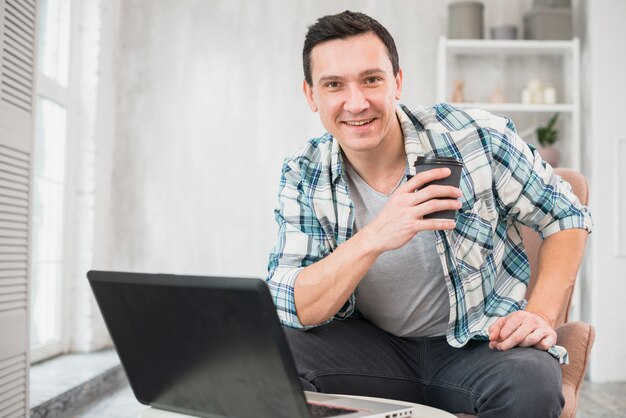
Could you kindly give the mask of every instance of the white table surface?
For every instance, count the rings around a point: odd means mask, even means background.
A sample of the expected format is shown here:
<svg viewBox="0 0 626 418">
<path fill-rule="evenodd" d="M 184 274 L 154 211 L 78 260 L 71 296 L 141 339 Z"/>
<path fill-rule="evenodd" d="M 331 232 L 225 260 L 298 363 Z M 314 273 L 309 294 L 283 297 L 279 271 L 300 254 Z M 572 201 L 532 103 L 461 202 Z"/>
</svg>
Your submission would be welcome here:
<svg viewBox="0 0 626 418">
<path fill-rule="evenodd" d="M 400 401 L 377 398 L 346 395 L 340 395 L 340 396 L 363 399 L 372 400 L 380 402 L 387 402 L 406 405 L 414 407 L 413 418 L 456 418 L 455 416 L 445 411 L 435 408 L 423 405 Z M 190 418 L 191 416 L 184 414 L 161 410 L 149 407 L 139 414 L 138 418 Z"/>
</svg>

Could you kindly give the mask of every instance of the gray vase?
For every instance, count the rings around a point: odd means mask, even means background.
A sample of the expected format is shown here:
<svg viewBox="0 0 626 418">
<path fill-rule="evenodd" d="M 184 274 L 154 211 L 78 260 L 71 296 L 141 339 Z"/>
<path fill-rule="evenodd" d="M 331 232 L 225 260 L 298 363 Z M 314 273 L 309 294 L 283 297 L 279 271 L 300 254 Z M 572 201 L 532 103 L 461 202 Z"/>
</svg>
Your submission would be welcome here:
<svg viewBox="0 0 626 418">
<path fill-rule="evenodd" d="M 483 19 L 484 7 L 482 3 L 477 1 L 463 1 L 450 4 L 448 10 L 448 37 L 451 39 L 483 39 Z"/>
</svg>

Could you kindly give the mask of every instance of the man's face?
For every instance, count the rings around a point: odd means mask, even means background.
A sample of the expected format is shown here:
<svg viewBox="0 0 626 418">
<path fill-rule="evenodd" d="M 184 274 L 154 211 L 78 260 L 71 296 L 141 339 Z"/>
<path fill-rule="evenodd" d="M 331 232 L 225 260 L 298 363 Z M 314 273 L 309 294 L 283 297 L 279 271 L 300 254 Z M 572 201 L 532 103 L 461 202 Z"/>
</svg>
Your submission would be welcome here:
<svg viewBox="0 0 626 418">
<path fill-rule="evenodd" d="M 394 77 L 391 63 L 386 48 L 380 39 L 371 32 L 343 39 L 332 40 L 316 45 L 311 52 L 312 87 L 305 81 L 303 87 L 307 100 L 312 111 L 319 111 L 322 124 L 338 141 L 344 151 L 349 150 L 355 152 L 375 150 L 388 141 L 393 133 L 400 132 L 395 112 L 396 101 L 400 98 L 402 83 L 402 70 Z"/>
</svg>

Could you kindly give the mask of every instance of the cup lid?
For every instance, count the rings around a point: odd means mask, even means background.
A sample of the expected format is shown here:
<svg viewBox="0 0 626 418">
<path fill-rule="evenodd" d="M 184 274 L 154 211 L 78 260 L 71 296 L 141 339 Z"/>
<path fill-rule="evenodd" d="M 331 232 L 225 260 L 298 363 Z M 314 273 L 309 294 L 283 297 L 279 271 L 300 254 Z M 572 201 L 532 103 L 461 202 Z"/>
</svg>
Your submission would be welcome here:
<svg viewBox="0 0 626 418">
<path fill-rule="evenodd" d="M 415 161 L 414 166 L 425 164 L 434 165 L 450 165 L 463 166 L 463 162 L 455 158 L 445 157 L 430 157 L 419 156 Z"/>
</svg>

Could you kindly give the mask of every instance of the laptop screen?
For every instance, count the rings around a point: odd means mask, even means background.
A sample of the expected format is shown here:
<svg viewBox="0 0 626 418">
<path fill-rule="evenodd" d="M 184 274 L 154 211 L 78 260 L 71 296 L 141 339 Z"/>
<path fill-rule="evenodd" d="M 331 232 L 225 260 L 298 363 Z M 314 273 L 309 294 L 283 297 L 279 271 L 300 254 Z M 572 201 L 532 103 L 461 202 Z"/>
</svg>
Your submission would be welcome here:
<svg viewBox="0 0 626 418">
<path fill-rule="evenodd" d="M 258 279 L 161 275 L 91 271 L 87 275 L 110 334 L 135 395 L 140 402 L 164 409 L 202 416 L 277 417 L 308 417 L 305 401 L 285 338 L 266 284 Z"/>
</svg>

